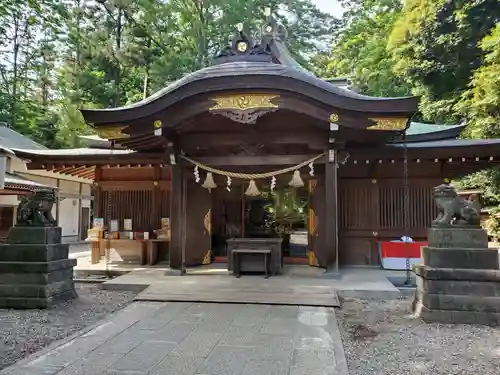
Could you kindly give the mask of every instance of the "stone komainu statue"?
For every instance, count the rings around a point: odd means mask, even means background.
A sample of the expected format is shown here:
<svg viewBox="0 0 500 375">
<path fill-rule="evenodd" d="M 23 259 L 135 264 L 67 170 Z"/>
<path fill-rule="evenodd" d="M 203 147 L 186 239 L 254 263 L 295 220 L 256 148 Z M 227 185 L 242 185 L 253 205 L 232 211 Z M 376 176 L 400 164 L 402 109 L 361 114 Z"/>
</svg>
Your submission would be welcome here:
<svg viewBox="0 0 500 375">
<path fill-rule="evenodd" d="M 57 222 L 53 217 L 51 213 L 53 205 L 56 200 L 56 196 L 54 190 L 40 190 L 31 195 L 22 197 L 18 206 L 17 213 L 17 225 L 24 226 L 57 226 Z"/>
<path fill-rule="evenodd" d="M 439 210 L 439 216 L 432 222 L 433 226 L 451 226 L 455 225 L 460 226 L 469 226 L 480 227 L 480 203 L 476 200 L 466 200 L 458 195 L 454 187 L 446 184 L 442 184 L 433 189 L 433 197 Z"/>
</svg>

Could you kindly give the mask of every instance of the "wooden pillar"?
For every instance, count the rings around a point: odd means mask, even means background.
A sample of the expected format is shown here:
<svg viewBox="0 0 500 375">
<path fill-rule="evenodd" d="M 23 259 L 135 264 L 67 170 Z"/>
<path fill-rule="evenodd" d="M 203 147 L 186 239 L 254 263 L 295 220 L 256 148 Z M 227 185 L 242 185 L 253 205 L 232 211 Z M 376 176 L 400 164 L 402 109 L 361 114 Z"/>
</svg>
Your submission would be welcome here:
<svg viewBox="0 0 500 375">
<path fill-rule="evenodd" d="M 151 213 L 150 220 L 150 224 L 151 230 L 155 230 L 160 228 L 161 212 L 161 190 L 160 183 L 161 175 L 160 166 L 154 166 L 154 183 L 152 201 Z"/>
<path fill-rule="evenodd" d="M 82 236 L 82 219 L 83 221 L 82 212 L 82 197 L 83 185 L 80 181 L 79 186 L 78 205 L 78 241 L 80 241 L 83 239 Z"/>
<path fill-rule="evenodd" d="M 182 263 L 182 232 L 183 223 L 182 212 L 183 174 L 181 165 L 177 164 L 171 166 L 171 175 L 170 214 L 171 236 L 169 259 L 170 267 L 174 269 L 181 269 Z"/>
<path fill-rule="evenodd" d="M 56 209 L 55 218 L 57 225 L 59 225 L 60 207 L 60 180 L 59 177 L 56 181 L 57 185 L 57 194 L 56 205 Z"/>
<path fill-rule="evenodd" d="M 102 198 L 101 177 L 101 167 L 96 165 L 95 170 L 95 183 L 93 189 L 94 200 L 93 207 L 93 218 L 98 218 L 102 217 L 103 210 L 102 209 Z"/>
<path fill-rule="evenodd" d="M 337 195 L 338 191 L 337 164 L 337 150 L 331 148 L 328 152 L 327 159 L 325 163 L 325 202 L 326 208 L 324 211 L 325 232 L 324 230 L 324 246 L 326 266 L 330 267 L 335 263 L 337 271 L 338 269 L 338 224 Z"/>
</svg>

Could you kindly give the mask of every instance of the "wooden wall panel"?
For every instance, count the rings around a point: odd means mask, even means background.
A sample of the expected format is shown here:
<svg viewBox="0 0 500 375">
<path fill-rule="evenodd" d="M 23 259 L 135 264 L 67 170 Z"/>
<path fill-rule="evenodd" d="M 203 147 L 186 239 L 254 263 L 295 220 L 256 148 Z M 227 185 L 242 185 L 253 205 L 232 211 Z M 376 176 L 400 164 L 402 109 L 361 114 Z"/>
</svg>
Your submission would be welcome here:
<svg viewBox="0 0 500 375">
<path fill-rule="evenodd" d="M 203 264 L 211 263 L 211 210 L 212 198 L 210 192 L 206 189 L 191 181 L 186 180 L 187 187 L 186 212 L 186 232 L 185 257 L 186 266 L 197 266 Z"/>
<path fill-rule="evenodd" d="M 144 209 L 152 206 L 153 190 L 130 190 L 128 191 L 101 191 L 99 200 L 101 207 L 101 213 L 107 226 L 109 218 L 119 220 L 119 228 L 123 231 L 123 220 L 131 217 L 134 231 L 151 231 L 159 228 L 152 226 L 152 217 L 149 209 Z"/>
<path fill-rule="evenodd" d="M 101 181 L 153 181 L 155 178 L 155 167 L 128 167 L 124 166 L 119 168 L 115 167 L 111 168 L 107 168 L 105 167 L 101 168 Z"/>
<path fill-rule="evenodd" d="M 425 240 L 427 229 L 438 213 L 432 198 L 432 188 L 442 182 L 437 178 L 428 178 L 426 179 L 409 179 L 409 231 L 405 230 L 404 224 L 405 204 L 403 179 L 380 179 L 376 180 L 362 179 L 341 179 L 339 185 L 339 231 L 339 260 L 341 264 L 379 264 L 378 242 L 398 239 L 405 234 L 416 240 Z"/>
</svg>

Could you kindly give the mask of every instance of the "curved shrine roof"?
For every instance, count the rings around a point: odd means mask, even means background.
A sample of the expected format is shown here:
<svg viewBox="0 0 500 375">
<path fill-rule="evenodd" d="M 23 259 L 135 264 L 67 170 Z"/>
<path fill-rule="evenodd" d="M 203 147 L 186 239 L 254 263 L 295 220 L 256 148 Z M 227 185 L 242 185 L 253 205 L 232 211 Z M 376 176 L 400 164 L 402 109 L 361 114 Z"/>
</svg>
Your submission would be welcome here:
<svg viewBox="0 0 500 375">
<path fill-rule="evenodd" d="M 224 90 L 254 90 L 287 92 L 296 93 L 330 106 L 341 109 L 366 112 L 372 114 L 401 114 L 409 117 L 417 110 L 419 98 L 415 97 L 381 98 L 362 95 L 317 77 L 299 64 L 293 57 L 286 46 L 283 28 L 272 19 L 268 19 L 261 29 L 262 38 L 256 45 L 244 31 L 239 31 L 234 37 L 231 47 L 226 48 L 223 53 L 216 58 L 215 65 L 193 72 L 174 82 L 142 101 L 117 108 L 99 109 L 85 109 L 81 110 L 86 122 L 96 125 L 131 121 L 155 114 L 183 100 L 196 95 Z"/>
<path fill-rule="evenodd" d="M 233 89 L 276 90 L 294 92 L 298 92 L 323 103 L 344 109 L 371 112 L 398 113 L 410 114 L 417 110 L 418 98 L 414 97 L 388 98 L 373 97 L 362 95 L 323 80 L 313 75 L 285 65 L 264 62 L 242 61 L 236 61 L 208 67 L 187 75 L 147 98 L 136 103 L 117 108 L 97 109 L 86 109 L 80 110 L 88 123 L 108 123 L 135 120 L 158 112 L 182 100 L 195 95 L 223 89 Z"/>
</svg>

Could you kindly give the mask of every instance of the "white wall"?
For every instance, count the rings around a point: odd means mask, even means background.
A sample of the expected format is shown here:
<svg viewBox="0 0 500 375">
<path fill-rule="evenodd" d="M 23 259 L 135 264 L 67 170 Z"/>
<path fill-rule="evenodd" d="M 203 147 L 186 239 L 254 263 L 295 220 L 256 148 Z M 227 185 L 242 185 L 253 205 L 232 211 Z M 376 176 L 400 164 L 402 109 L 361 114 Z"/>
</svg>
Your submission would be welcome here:
<svg viewBox="0 0 500 375">
<path fill-rule="evenodd" d="M 60 201 L 59 206 L 59 225 L 62 229 L 62 236 L 78 236 L 79 224 L 78 199 L 72 198 L 67 198 Z"/>
<path fill-rule="evenodd" d="M 68 241 L 78 241 L 79 230 L 80 226 L 79 217 L 80 219 L 79 211 L 80 207 L 90 207 L 91 197 L 91 187 L 92 181 L 84 179 L 43 170 L 28 170 L 24 161 L 17 158 L 12 158 L 9 172 L 19 174 L 26 178 L 51 187 L 58 188 L 60 198 L 58 223 L 62 230 L 62 237 L 69 237 Z M 57 218 L 57 204 L 53 206 L 52 213 L 53 217 Z M 83 221 L 87 221 L 91 218 L 82 218 Z M 17 196 L 14 197 L 17 205 Z M 2 197 L 0 197 L 0 206 L 1 202 Z"/>
<path fill-rule="evenodd" d="M 17 195 L 0 195 L 0 206 L 17 206 L 19 202 L 18 201 Z"/>
</svg>

